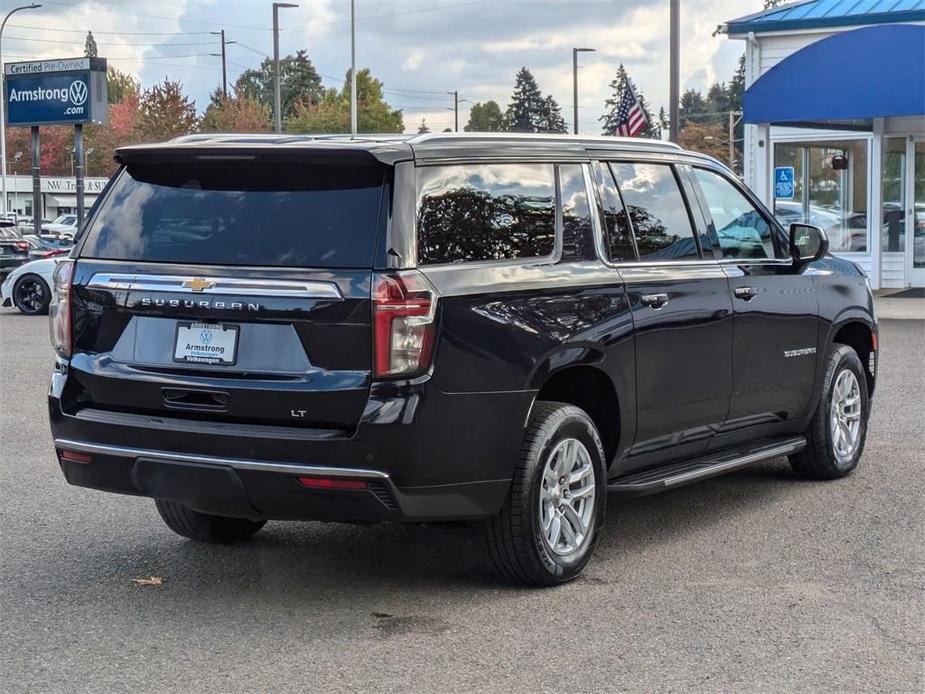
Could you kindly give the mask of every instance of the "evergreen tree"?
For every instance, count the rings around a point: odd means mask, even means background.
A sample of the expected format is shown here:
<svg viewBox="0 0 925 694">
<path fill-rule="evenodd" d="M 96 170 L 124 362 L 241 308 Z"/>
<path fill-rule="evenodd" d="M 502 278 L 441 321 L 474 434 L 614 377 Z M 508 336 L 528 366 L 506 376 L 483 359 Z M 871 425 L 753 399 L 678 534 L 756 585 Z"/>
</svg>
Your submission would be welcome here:
<svg viewBox="0 0 925 694">
<path fill-rule="evenodd" d="M 542 132 L 545 119 L 546 106 L 542 95 L 534 77 L 526 67 L 522 67 L 518 72 L 515 79 L 515 85 L 511 100 L 505 115 L 505 130 L 516 132 L 526 132 L 531 133 Z"/>
<path fill-rule="evenodd" d="M 464 131 L 469 132 L 498 132 L 504 130 L 504 117 L 498 104 L 493 99 L 483 103 L 479 102 L 474 104 L 470 110 L 469 119 L 468 123 L 464 127 Z"/>
<path fill-rule="evenodd" d="M 568 133 L 567 125 L 562 115 L 560 106 L 552 96 L 548 94 L 543 101 L 543 113 L 540 132 L 553 133 Z"/>
<path fill-rule="evenodd" d="M 728 103 L 729 101 L 727 88 L 725 84 L 716 82 L 710 88 L 707 93 L 706 102 L 707 110 L 710 114 L 715 116 L 720 119 L 724 119 L 729 108 Z"/>
<path fill-rule="evenodd" d="M 727 87 L 727 104 L 729 110 L 742 111 L 743 97 L 745 86 L 745 57 L 744 52 L 740 58 L 735 72 Z"/>
<path fill-rule="evenodd" d="M 682 128 L 688 121 L 703 122 L 703 117 L 707 110 L 707 104 L 702 94 L 698 90 L 692 89 L 687 89 L 681 97 L 679 112 L 680 123 Z"/>
<path fill-rule="evenodd" d="M 85 43 L 84 53 L 85 57 L 98 57 L 98 50 L 96 42 L 93 36 L 91 31 L 88 32 Z"/>
<path fill-rule="evenodd" d="M 427 126 L 425 118 L 422 118 L 421 123 L 417 131 L 419 135 L 420 134 L 425 134 L 430 132 L 430 128 Z"/>
<path fill-rule="evenodd" d="M 664 107 L 660 107 L 657 119 L 657 126 L 656 124 L 657 135 L 656 139 L 663 139 L 665 131 L 670 131 L 670 118 Z"/>
<path fill-rule="evenodd" d="M 645 117 L 646 125 L 643 131 L 643 136 L 651 138 L 658 138 L 660 134 L 652 115 L 648 104 L 644 96 L 629 76 L 622 62 L 618 67 L 616 75 L 610 84 L 612 94 L 605 102 L 605 113 L 598 119 L 604 122 L 602 130 L 603 135 L 615 135 L 618 123 L 618 109 L 627 87 L 631 86 L 638 100 Z"/>
</svg>

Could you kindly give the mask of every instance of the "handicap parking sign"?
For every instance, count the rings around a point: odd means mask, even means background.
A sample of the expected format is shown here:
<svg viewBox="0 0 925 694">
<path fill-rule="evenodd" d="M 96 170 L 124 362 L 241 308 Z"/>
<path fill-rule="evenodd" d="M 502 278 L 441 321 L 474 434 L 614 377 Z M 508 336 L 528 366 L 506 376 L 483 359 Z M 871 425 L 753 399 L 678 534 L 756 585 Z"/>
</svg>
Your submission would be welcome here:
<svg viewBox="0 0 925 694">
<path fill-rule="evenodd" d="M 782 199 L 793 199 L 794 195 L 794 167 L 775 167 L 775 198 Z"/>
</svg>

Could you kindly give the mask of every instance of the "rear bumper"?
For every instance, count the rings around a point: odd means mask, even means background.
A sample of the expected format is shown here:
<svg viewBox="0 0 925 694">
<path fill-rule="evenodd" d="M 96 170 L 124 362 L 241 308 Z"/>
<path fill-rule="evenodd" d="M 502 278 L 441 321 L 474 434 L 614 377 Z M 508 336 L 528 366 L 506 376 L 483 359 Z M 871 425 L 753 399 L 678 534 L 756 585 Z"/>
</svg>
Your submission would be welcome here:
<svg viewBox="0 0 925 694">
<path fill-rule="evenodd" d="M 404 489 L 397 488 L 387 474 L 375 470 L 329 467 L 194 455 L 56 439 L 55 445 L 62 471 L 70 484 L 111 492 L 176 500 L 200 512 L 233 517 L 288 520 L 374 521 L 415 521 L 481 518 L 495 513 L 507 491 L 509 480 L 486 481 Z M 299 480 L 305 478 L 362 482 L 362 488 L 336 491 L 304 487 Z M 67 458 L 74 453 L 84 454 L 85 459 L 79 462 Z"/>
<path fill-rule="evenodd" d="M 365 521 L 387 520 L 404 521 L 473 519 L 491 516 L 500 509 L 509 486 L 533 392 L 446 394 L 425 383 L 401 388 L 391 384 L 374 387 L 366 413 L 356 431 L 348 434 L 281 427 L 266 427 L 86 409 L 73 411 L 62 409 L 61 395 L 67 384 L 66 368 L 54 372 L 49 397 L 50 424 L 63 472 L 70 484 L 113 492 L 175 499 L 203 512 L 232 516 L 274 519 Z M 332 491 L 305 487 L 298 481 L 300 476 L 359 479 L 368 483 L 365 489 Z M 89 463 L 61 459 L 62 449 L 89 455 Z"/>
</svg>

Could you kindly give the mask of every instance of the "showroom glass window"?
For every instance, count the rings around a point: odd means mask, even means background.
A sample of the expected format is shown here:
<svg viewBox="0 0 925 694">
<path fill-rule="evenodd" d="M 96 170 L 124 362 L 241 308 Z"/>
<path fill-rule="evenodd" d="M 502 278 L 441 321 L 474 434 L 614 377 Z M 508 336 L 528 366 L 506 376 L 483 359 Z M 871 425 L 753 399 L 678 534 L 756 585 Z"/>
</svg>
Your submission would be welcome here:
<svg viewBox="0 0 925 694">
<path fill-rule="evenodd" d="M 774 147 L 774 167 L 794 167 L 794 182 L 792 196 L 774 196 L 774 215 L 786 229 L 792 222 L 803 222 L 819 226 L 828 234 L 831 250 L 837 252 L 866 252 L 869 246 L 868 221 L 868 143 L 866 139 L 784 143 L 776 143 Z"/>
</svg>

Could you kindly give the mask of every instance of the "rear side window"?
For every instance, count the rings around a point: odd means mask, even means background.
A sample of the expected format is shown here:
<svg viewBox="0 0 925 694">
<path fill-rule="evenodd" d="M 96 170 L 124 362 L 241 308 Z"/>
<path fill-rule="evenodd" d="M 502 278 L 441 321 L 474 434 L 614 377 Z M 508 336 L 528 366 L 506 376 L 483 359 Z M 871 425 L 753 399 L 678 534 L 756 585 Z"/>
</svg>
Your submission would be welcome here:
<svg viewBox="0 0 925 694">
<path fill-rule="evenodd" d="M 700 258 L 686 205 L 671 167 L 665 164 L 639 163 L 620 163 L 611 166 L 633 226 L 640 260 L 682 260 Z"/>
<path fill-rule="evenodd" d="M 725 258 L 774 258 L 774 251 L 771 227 L 761 214 L 742 193 L 728 180 L 716 173 L 695 167 L 694 172 L 708 206 L 718 242 Z"/>
<path fill-rule="evenodd" d="M 137 166 L 124 170 L 113 184 L 87 234 L 81 256 L 101 259 L 236 265 L 359 268 L 372 267 L 386 170 L 382 165 L 341 165 L 326 163 L 323 167 L 304 163 L 268 163 L 224 162 Z"/>
<path fill-rule="evenodd" d="M 426 167 L 417 169 L 418 192 L 417 213 L 419 263 L 430 264 L 543 257 L 552 255 L 555 244 L 555 186 L 553 164 L 473 164 Z"/>
</svg>

